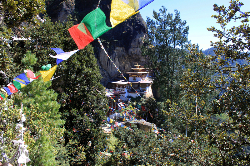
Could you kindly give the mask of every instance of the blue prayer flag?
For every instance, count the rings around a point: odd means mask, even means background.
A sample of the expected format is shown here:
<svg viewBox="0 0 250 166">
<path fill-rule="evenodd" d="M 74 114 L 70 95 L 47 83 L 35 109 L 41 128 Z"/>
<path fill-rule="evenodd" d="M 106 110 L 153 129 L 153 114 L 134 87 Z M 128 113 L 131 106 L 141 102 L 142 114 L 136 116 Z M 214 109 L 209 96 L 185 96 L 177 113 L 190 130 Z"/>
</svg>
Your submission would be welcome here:
<svg viewBox="0 0 250 166">
<path fill-rule="evenodd" d="M 30 82 L 26 76 L 25 73 L 23 73 L 21 74 L 14 78 L 15 79 L 13 80 L 26 85 L 30 83 Z"/>
<path fill-rule="evenodd" d="M 65 52 L 61 49 L 59 48 L 58 48 L 50 48 L 58 54 L 63 53 Z"/>
<path fill-rule="evenodd" d="M 58 48 L 50 48 L 53 50 L 58 54 L 64 53 L 64 51 L 62 49 Z M 63 61 L 62 59 L 57 59 L 56 61 L 57 65 Z"/>
<path fill-rule="evenodd" d="M 7 93 L 9 95 L 13 94 L 11 93 L 9 88 L 7 87 L 3 87 Z"/>
</svg>

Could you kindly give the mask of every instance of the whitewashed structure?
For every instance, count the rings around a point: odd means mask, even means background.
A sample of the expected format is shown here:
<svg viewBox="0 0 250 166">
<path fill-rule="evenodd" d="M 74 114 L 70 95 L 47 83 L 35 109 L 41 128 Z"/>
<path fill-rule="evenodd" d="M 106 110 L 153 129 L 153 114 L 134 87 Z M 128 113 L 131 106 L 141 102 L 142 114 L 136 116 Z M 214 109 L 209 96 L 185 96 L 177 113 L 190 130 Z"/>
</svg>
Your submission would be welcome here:
<svg viewBox="0 0 250 166">
<path fill-rule="evenodd" d="M 152 80 L 149 75 L 151 73 L 146 69 L 142 67 L 139 66 L 141 65 L 135 65 L 135 68 L 132 68 L 133 71 L 129 72 L 126 73 L 129 74 L 129 81 L 123 80 L 112 82 L 114 88 L 113 93 L 113 95 L 119 96 L 120 99 L 124 101 L 127 101 L 129 97 L 131 97 L 135 98 L 139 96 L 144 96 L 149 97 L 153 96 L 152 91 L 151 84 L 152 86 L 153 80 Z M 110 90 L 109 93 L 110 95 Z"/>
</svg>

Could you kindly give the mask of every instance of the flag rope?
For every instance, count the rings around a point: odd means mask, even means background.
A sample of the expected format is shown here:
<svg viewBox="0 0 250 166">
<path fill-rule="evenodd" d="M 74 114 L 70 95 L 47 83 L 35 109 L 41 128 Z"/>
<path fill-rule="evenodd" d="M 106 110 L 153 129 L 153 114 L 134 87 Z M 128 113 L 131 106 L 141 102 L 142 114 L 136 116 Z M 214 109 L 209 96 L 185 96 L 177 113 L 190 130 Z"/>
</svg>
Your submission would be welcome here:
<svg viewBox="0 0 250 166">
<path fill-rule="evenodd" d="M 97 38 L 100 45 L 103 50 L 109 59 L 115 67 L 117 70 L 122 76 L 125 80 L 126 81 L 128 82 L 133 90 L 135 90 L 135 91 L 139 97 L 140 96 L 141 96 L 137 91 L 137 89 L 136 91 L 132 85 L 132 83 L 127 80 L 127 79 L 115 64 L 114 62 L 110 57 L 104 47 L 100 39 L 101 38 Z"/>
</svg>

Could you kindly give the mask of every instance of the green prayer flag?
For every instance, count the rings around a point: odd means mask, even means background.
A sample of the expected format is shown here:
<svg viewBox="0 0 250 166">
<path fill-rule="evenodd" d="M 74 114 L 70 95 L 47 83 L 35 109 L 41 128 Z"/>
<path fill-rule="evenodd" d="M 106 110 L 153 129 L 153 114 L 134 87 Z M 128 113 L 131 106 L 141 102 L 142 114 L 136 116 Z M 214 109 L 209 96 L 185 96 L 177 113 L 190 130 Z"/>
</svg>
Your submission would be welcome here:
<svg viewBox="0 0 250 166">
<path fill-rule="evenodd" d="M 87 28 L 91 34 L 94 39 L 98 38 L 100 36 L 105 33 L 112 28 L 106 25 L 106 17 L 103 11 L 99 8 L 97 8 L 88 14 L 84 17 L 81 23 L 84 23 Z"/>
<path fill-rule="evenodd" d="M 44 65 L 40 68 L 42 68 L 42 70 L 49 70 L 51 68 L 51 64 L 46 64 L 48 65 Z"/>
<path fill-rule="evenodd" d="M 19 82 L 15 81 L 13 81 L 13 85 L 19 90 L 21 89 L 21 84 Z"/>
<path fill-rule="evenodd" d="M 1 93 L 0 94 L 2 98 L 5 98 L 5 95 Z"/>
<path fill-rule="evenodd" d="M 49 70 L 51 68 L 51 64 L 47 64 L 46 66 L 46 70 Z"/>
</svg>

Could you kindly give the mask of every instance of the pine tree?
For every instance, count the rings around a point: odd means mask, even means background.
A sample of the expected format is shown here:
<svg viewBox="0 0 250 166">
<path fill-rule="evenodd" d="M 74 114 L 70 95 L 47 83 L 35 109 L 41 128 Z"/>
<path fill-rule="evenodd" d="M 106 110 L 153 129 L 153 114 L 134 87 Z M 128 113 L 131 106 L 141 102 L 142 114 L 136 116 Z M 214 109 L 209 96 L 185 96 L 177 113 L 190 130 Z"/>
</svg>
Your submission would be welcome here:
<svg viewBox="0 0 250 166">
<path fill-rule="evenodd" d="M 104 145 L 103 141 L 105 141 L 101 127 L 107 107 L 107 100 L 104 95 L 104 87 L 100 83 L 101 75 L 100 75 L 98 66 L 91 46 L 87 46 L 85 49 L 81 50 L 68 60 L 63 62 L 57 73 L 61 77 L 54 82 L 54 88 L 60 88 L 60 92 L 59 98 L 63 104 L 60 109 L 63 114 L 63 117 L 66 121 L 65 125 L 66 131 L 65 135 L 66 143 L 70 158 L 70 163 L 74 165 L 90 164 L 91 165 L 95 164 L 98 152 L 104 150 Z"/>
<path fill-rule="evenodd" d="M 219 41 L 211 44 L 215 47 L 215 52 L 216 56 L 213 57 L 211 63 L 216 72 L 217 79 L 215 81 L 217 88 L 220 89 L 220 93 L 213 102 L 213 106 L 210 112 L 210 116 L 215 119 L 215 113 L 221 116 L 219 120 L 211 124 L 211 129 L 209 133 L 210 143 L 216 150 L 216 157 L 213 161 L 221 165 L 225 165 L 248 164 L 250 156 L 249 145 L 250 128 L 249 117 L 250 104 L 249 93 L 250 88 L 249 86 L 250 74 L 249 70 L 250 64 L 249 57 L 249 20 L 250 12 L 242 12 L 241 7 L 244 3 L 234 0 L 230 2 L 229 7 L 214 5 L 214 9 L 218 14 L 213 16 L 221 27 L 219 29 L 212 27 L 207 30 L 214 32 Z M 239 25 L 230 28 L 228 24 L 234 20 L 239 21 Z M 224 119 L 221 118 L 223 115 Z"/>
<path fill-rule="evenodd" d="M 66 164 L 65 157 L 66 157 L 63 139 L 64 128 L 62 128 L 64 121 L 59 118 L 61 118 L 59 110 L 60 105 L 57 101 L 57 94 L 53 90 L 48 88 L 51 86 L 51 82 L 45 82 L 40 78 L 34 81 L 22 89 L 22 93 L 19 94 L 17 101 L 17 103 L 22 103 L 24 107 L 24 111 L 26 115 L 26 125 L 28 129 L 26 132 L 25 142 L 27 143 L 29 147 L 30 160 L 29 164 L 34 165 L 53 165 Z"/>
<path fill-rule="evenodd" d="M 146 48 L 144 47 L 143 55 L 147 56 L 149 58 L 149 62 L 148 67 L 154 71 L 155 78 L 154 83 L 155 87 L 159 87 L 160 97 L 161 101 L 166 101 L 168 98 L 171 102 L 177 100 L 179 92 L 178 79 L 181 72 L 181 60 L 184 53 L 183 50 L 184 46 L 187 42 L 187 38 L 189 26 L 186 26 L 186 21 L 182 21 L 180 18 L 180 12 L 175 11 L 175 15 L 171 14 L 167 14 L 167 10 L 164 6 L 159 10 L 158 14 L 155 10 L 153 13 L 153 19 L 147 18 L 148 34 L 148 41 L 145 41 Z"/>
</svg>

